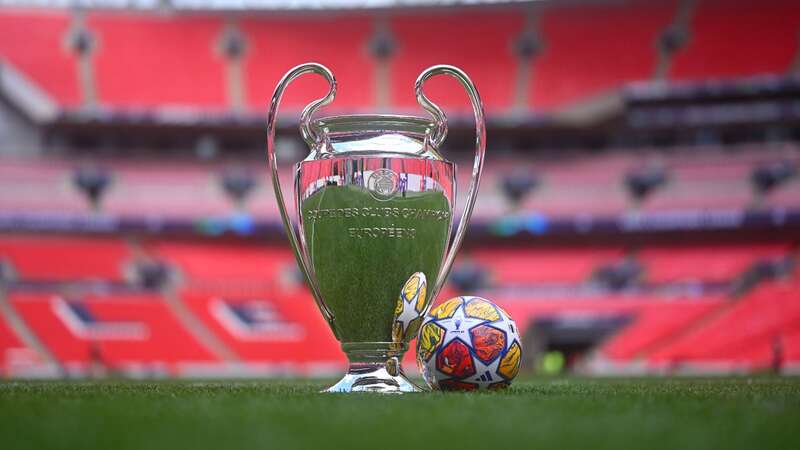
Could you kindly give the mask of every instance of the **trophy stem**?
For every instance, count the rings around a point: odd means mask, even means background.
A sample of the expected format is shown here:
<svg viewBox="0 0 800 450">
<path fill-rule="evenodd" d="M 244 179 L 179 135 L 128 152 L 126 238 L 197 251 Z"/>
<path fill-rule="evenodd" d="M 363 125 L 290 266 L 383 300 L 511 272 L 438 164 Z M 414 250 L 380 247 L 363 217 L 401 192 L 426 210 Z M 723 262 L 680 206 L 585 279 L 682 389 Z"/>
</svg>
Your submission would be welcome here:
<svg viewBox="0 0 800 450">
<path fill-rule="evenodd" d="M 349 367 L 347 372 L 341 380 L 323 392 L 358 392 L 393 393 L 421 392 L 422 390 L 411 382 L 404 374 L 399 362 L 407 347 L 406 343 L 343 343 L 342 347 L 349 360 Z"/>
</svg>

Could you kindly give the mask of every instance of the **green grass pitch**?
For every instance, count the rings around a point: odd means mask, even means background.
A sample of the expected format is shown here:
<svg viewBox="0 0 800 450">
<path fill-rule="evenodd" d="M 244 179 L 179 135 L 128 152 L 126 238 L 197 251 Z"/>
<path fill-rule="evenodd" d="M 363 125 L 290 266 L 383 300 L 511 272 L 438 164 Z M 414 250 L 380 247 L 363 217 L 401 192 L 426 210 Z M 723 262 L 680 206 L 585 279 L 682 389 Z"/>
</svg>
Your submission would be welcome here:
<svg viewBox="0 0 800 450">
<path fill-rule="evenodd" d="M 714 379 L 528 379 L 519 381 L 509 390 L 497 393 L 427 393 L 398 396 L 318 394 L 324 383 L 316 381 L 206 382 L 176 381 L 154 382 L 0 382 L 0 449 L 227 449 L 362 448 L 443 449 L 681 449 L 800 449 L 800 378 Z"/>
</svg>

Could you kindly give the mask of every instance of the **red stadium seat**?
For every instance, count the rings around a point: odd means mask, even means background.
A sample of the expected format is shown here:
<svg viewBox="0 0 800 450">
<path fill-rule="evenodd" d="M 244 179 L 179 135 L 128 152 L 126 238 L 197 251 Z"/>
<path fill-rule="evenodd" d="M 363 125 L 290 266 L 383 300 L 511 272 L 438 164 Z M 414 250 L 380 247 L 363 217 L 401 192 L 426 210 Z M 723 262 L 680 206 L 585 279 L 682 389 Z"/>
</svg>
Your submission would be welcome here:
<svg viewBox="0 0 800 450">
<path fill-rule="evenodd" d="M 55 10 L 36 10 L 8 9 L 2 8 L 0 12 L 0 62 L 5 59 L 40 87 L 57 102 L 69 106 L 79 105 L 81 98 L 77 76 L 76 59 L 67 46 L 66 41 L 70 23 L 69 15 L 65 11 Z"/>
<path fill-rule="evenodd" d="M 238 283 L 267 285 L 276 281 L 284 267 L 294 265 L 294 259 L 289 249 L 285 247 L 270 247 L 254 245 L 221 245 L 174 242 L 156 242 L 149 245 L 154 253 L 176 264 L 190 282 L 224 282 L 230 286 Z"/>
<path fill-rule="evenodd" d="M 645 267 L 647 281 L 658 283 L 695 281 L 731 281 L 741 274 L 760 258 L 775 258 L 785 255 L 790 246 L 783 244 L 776 245 L 738 245 L 667 247 L 648 247 L 638 252 L 637 257 Z"/>
<path fill-rule="evenodd" d="M 335 365 L 344 366 L 345 359 L 332 333 L 319 312 L 310 295 L 303 291 L 296 293 L 288 293 L 277 290 L 255 291 L 250 295 L 240 293 L 218 295 L 189 290 L 180 295 L 197 317 L 245 362 L 293 366 L 294 370 L 313 371 L 315 366 Z"/>
<path fill-rule="evenodd" d="M 614 248 L 586 249 L 484 249 L 476 250 L 470 254 L 473 259 L 488 269 L 498 284 L 549 283 L 579 283 L 587 280 L 592 274 L 595 269 L 601 265 L 615 261 L 622 256 L 622 250 Z"/>
<path fill-rule="evenodd" d="M 655 365 L 679 365 L 684 363 L 703 364 L 729 363 L 751 369 L 766 368 L 771 364 L 774 346 L 779 342 L 782 335 L 795 329 L 800 321 L 800 304 L 797 300 L 797 285 L 785 282 L 776 282 L 759 287 L 725 311 L 692 332 L 679 337 L 671 343 L 649 355 L 648 360 Z"/>
<path fill-rule="evenodd" d="M 128 12 L 88 12 L 86 24 L 97 40 L 92 60 L 99 101 L 107 106 L 125 108 L 175 106 L 219 109 L 228 107 L 224 56 L 219 47 L 225 17 L 214 14 L 161 14 Z M 537 30 L 543 44 L 529 81 L 533 109 L 552 110 L 616 89 L 632 81 L 652 79 L 655 70 L 658 38 L 675 17 L 677 1 L 628 0 L 611 4 L 545 5 L 538 9 Z M 388 24 L 398 46 L 390 61 L 391 101 L 395 109 L 419 111 L 413 92 L 413 81 L 426 66 L 445 63 L 461 66 L 475 80 L 489 112 L 503 112 L 512 106 L 518 64 L 512 46 L 524 27 L 525 18 L 520 10 L 484 8 L 479 11 L 391 15 Z M 375 25 L 373 16 L 349 13 L 335 15 L 282 15 L 239 19 L 247 43 L 243 59 L 246 105 L 254 109 L 265 109 L 278 78 L 295 64 L 315 60 L 330 66 L 339 80 L 339 96 L 329 110 L 372 110 L 375 102 L 375 62 L 368 49 Z M 744 1 L 702 0 L 695 10 L 687 46 L 675 55 L 669 76 L 679 80 L 787 73 L 796 50 L 800 13 L 792 0 Z M 81 100 L 75 56 L 68 50 L 67 37 L 71 20 L 67 11 L 8 9 L 0 12 L 0 57 L 11 63 L 64 106 L 77 106 Z M 469 111 L 465 94 L 454 80 L 434 80 L 429 85 L 429 96 L 448 110 Z M 295 111 L 326 91 L 322 79 L 302 80 L 287 93 L 285 105 Z"/>
<path fill-rule="evenodd" d="M 650 79 L 654 75 L 656 66 L 656 40 L 674 17 L 676 1 L 654 2 L 635 0 L 608 4 L 587 4 L 564 6 L 557 5 L 544 9 L 539 22 L 540 34 L 544 42 L 543 53 L 536 59 L 531 82 L 532 104 L 534 109 L 552 110 L 620 87 L 627 82 Z"/>
<path fill-rule="evenodd" d="M 332 70 L 337 79 L 338 87 L 335 101 L 320 114 L 324 116 L 325 111 L 371 109 L 373 102 L 373 70 L 368 48 L 368 42 L 372 28 L 370 16 L 362 15 L 337 16 L 334 21 L 328 14 L 315 16 L 292 16 L 245 18 L 241 20 L 240 25 L 247 39 L 247 48 L 245 58 L 245 80 L 247 88 L 247 103 L 254 109 L 266 111 L 274 89 L 280 78 L 291 68 L 299 64 L 312 61 L 322 63 Z M 281 103 L 284 108 L 297 112 L 310 102 L 325 95 L 328 88 L 326 83 L 320 76 L 307 75 L 292 84 Z"/>
<path fill-rule="evenodd" d="M 675 55 L 670 72 L 671 79 L 701 79 L 749 76 L 763 74 L 784 74 L 789 69 L 797 50 L 797 38 L 800 27 L 800 11 L 795 0 L 771 0 L 767 1 L 751 0 L 703 0 L 698 3 L 692 22 L 689 42 L 685 49 Z"/>
<path fill-rule="evenodd" d="M 0 236 L 0 257 L 8 258 L 15 269 L 18 277 L 23 280 L 66 281 L 88 279 L 101 279 L 109 281 L 120 281 L 124 280 L 123 267 L 130 254 L 127 244 L 123 240 L 102 238 L 56 237 L 16 235 Z"/>
<path fill-rule="evenodd" d="M 798 325 L 783 335 L 781 343 L 783 348 L 785 362 L 796 365 L 800 365 L 800 323 Z"/>
<path fill-rule="evenodd" d="M 10 295 L 10 301 L 32 330 L 62 364 L 79 366 L 100 361 L 114 370 L 141 364 L 164 365 L 167 370 L 174 371 L 177 363 L 205 363 L 217 361 L 216 357 L 191 335 L 181 324 L 159 297 L 151 295 L 87 296 L 80 298 L 80 304 L 91 314 L 90 318 L 82 317 L 76 318 L 64 310 L 65 300 L 54 294 L 17 294 Z"/>
<path fill-rule="evenodd" d="M 582 319 L 617 316 L 629 316 L 633 321 L 616 336 L 611 336 L 600 350 L 612 358 L 630 359 L 649 346 L 668 336 L 673 330 L 677 330 L 692 319 L 712 310 L 722 302 L 715 296 L 695 297 L 670 297 L 651 295 L 617 295 L 611 294 L 602 296 L 576 296 L 540 297 L 500 296 L 492 298 L 513 317 L 523 336 L 538 318 L 561 318 Z M 664 321 L 657 316 L 674 316 L 670 319 Z"/>
<path fill-rule="evenodd" d="M 517 12 L 497 10 L 484 10 L 477 12 L 417 15 L 397 15 L 391 18 L 391 30 L 398 42 L 397 52 L 391 60 L 392 99 L 395 107 L 420 113 L 421 109 L 418 105 L 414 93 L 414 82 L 424 69 L 435 64 L 449 64 L 458 66 L 466 72 L 477 86 L 487 110 L 491 112 L 503 111 L 512 106 L 517 62 L 512 47 L 514 41 L 522 30 L 524 21 L 523 15 Z M 455 79 L 434 79 L 426 84 L 426 93 L 430 99 L 449 112 L 456 111 L 471 112 L 469 101 L 461 85 Z"/>
<path fill-rule="evenodd" d="M 615 360 L 631 360 L 646 355 L 649 349 L 670 338 L 694 322 L 719 306 L 722 301 L 716 298 L 702 298 L 683 301 L 667 302 L 646 305 L 636 315 L 634 321 L 603 344 L 601 351 L 608 357 Z"/>
<path fill-rule="evenodd" d="M 88 26 L 98 37 L 100 45 L 93 56 L 99 102 L 115 107 L 146 107 L 178 105 L 212 108 L 222 108 L 227 105 L 226 100 L 223 59 L 216 48 L 217 40 L 222 30 L 222 19 L 218 16 L 186 15 L 169 15 L 95 12 L 88 15 Z"/>
<path fill-rule="evenodd" d="M 0 375 L 6 373 L 7 368 L 12 362 L 13 352 L 22 349 L 28 349 L 6 322 L 5 318 L 0 314 Z"/>
</svg>

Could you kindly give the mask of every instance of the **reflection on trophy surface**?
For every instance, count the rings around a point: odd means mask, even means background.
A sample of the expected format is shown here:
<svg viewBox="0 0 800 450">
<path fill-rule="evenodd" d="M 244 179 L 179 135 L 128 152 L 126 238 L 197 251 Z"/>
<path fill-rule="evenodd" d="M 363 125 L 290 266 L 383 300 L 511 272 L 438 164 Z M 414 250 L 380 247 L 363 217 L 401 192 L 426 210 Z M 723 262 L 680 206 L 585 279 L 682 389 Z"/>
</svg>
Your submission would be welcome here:
<svg viewBox="0 0 800 450">
<path fill-rule="evenodd" d="M 382 115 L 340 116 L 311 120 L 311 115 L 320 107 L 332 101 L 336 91 L 335 79 L 328 69 L 318 64 L 310 63 L 293 68 L 280 82 L 273 97 L 268 124 L 268 150 L 276 195 L 290 241 L 316 301 L 349 359 L 350 367 L 346 376 L 328 391 L 414 392 L 419 389 L 407 380 L 400 369 L 399 361 L 418 329 L 424 315 L 444 282 L 464 234 L 474 203 L 482 167 L 485 139 L 482 108 L 478 94 L 468 77 L 458 69 L 450 66 L 435 66 L 423 72 L 416 84 L 418 101 L 434 118 Z M 472 100 L 476 123 L 476 152 L 472 184 L 455 234 L 451 237 L 456 200 L 455 183 L 455 165 L 442 157 L 438 150 L 446 135 L 446 118 L 441 110 L 424 96 L 422 89 L 425 80 L 439 74 L 448 74 L 461 82 Z M 274 147 L 274 124 L 280 99 L 286 86 L 295 78 L 310 71 L 327 78 L 331 88 L 327 96 L 310 104 L 301 115 L 301 132 L 312 153 L 295 167 L 294 214 L 287 210 L 280 187 Z"/>
</svg>

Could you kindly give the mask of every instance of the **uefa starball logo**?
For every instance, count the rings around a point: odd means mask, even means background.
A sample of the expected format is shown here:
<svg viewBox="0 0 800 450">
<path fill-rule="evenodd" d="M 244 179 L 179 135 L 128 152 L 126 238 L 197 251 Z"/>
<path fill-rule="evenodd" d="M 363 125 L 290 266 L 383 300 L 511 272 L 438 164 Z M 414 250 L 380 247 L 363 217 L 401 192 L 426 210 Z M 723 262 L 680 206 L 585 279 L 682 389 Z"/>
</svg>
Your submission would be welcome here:
<svg viewBox="0 0 800 450">
<path fill-rule="evenodd" d="M 398 189 L 399 183 L 399 177 L 397 173 L 389 169 L 378 169 L 371 174 L 367 181 L 367 188 L 373 197 L 378 200 L 383 201 L 388 200 L 394 196 Z"/>
</svg>

